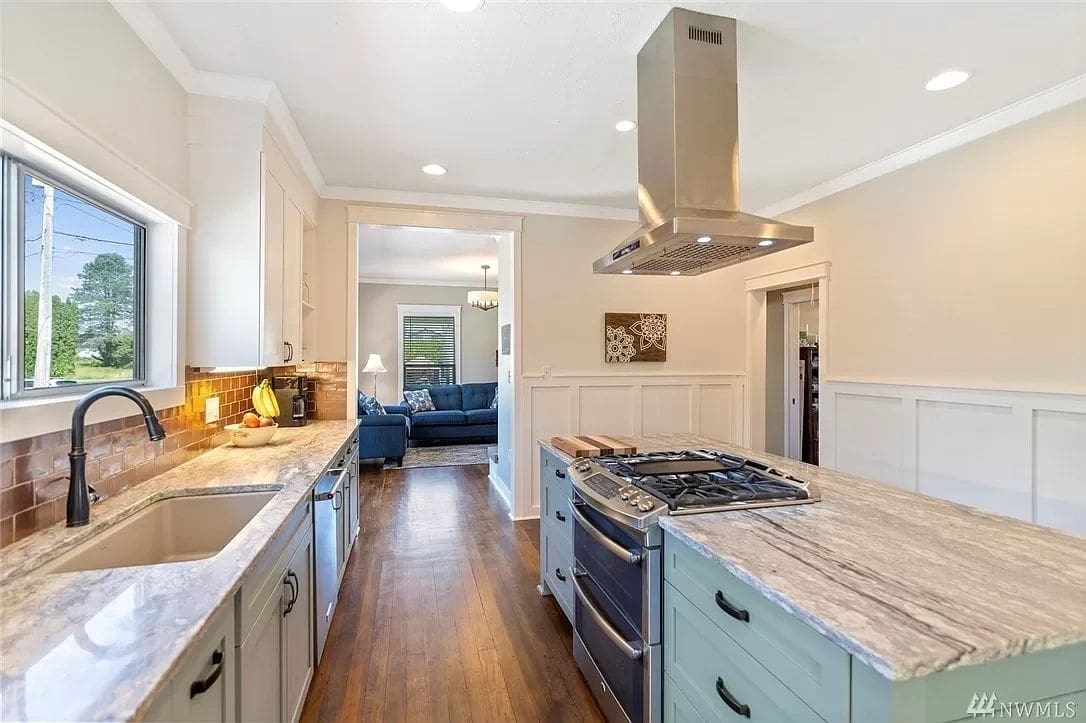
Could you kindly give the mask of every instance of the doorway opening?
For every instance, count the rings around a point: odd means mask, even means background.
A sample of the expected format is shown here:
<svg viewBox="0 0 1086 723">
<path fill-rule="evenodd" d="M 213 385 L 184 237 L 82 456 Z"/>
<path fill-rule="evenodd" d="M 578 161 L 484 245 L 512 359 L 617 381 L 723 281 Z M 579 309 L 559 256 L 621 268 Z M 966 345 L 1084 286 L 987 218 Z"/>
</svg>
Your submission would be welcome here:
<svg viewBox="0 0 1086 723">
<path fill-rule="evenodd" d="M 755 450 L 761 450 L 818 464 L 820 439 L 827 437 L 818 430 L 830 421 L 818 414 L 818 381 L 826 377 L 829 355 L 830 263 L 823 261 L 748 278 L 746 282 L 746 339 L 747 355 L 745 396 L 748 412 L 744 429 L 745 444 Z M 807 454 L 803 451 L 806 437 Z"/>
<path fill-rule="evenodd" d="M 816 283 L 766 292 L 767 347 L 766 356 L 766 451 L 812 464 L 818 464 L 819 422 L 818 410 L 819 346 L 819 297 Z"/>
<path fill-rule="evenodd" d="M 501 217 L 405 209 L 354 207 L 348 212 L 353 240 L 352 281 L 356 291 L 348 313 L 349 345 L 355 352 L 348 384 L 359 400 L 360 452 L 367 459 L 383 460 L 384 468 L 482 465 L 494 490 L 511 508 L 515 449 L 515 382 L 516 254 L 519 232 Z"/>
</svg>

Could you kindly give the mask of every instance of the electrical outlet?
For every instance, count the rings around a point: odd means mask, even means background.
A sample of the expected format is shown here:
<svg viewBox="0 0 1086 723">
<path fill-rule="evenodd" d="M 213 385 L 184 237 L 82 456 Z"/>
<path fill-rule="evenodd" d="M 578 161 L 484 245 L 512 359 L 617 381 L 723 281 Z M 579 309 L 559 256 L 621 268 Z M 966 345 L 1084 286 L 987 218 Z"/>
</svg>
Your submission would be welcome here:
<svg viewBox="0 0 1086 723">
<path fill-rule="evenodd" d="M 213 396 L 205 399 L 205 423 L 210 424 L 216 422 L 220 419 L 219 402 L 220 401 L 218 396 Z"/>
</svg>

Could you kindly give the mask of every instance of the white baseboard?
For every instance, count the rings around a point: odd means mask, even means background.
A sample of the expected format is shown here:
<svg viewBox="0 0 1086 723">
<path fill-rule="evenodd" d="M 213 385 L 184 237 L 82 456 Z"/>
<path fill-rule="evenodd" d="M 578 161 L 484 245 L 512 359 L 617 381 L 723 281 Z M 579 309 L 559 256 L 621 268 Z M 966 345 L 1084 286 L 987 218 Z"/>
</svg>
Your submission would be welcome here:
<svg viewBox="0 0 1086 723">
<path fill-rule="evenodd" d="M 488 473 L 488 478 L 490 485 L 503 501 L 509 513 L 511 519 L 515 519 L 512 513 L 512 506 L 508 491 L 501 482 L 494 474 L 493 471 Z"/>
</svg>

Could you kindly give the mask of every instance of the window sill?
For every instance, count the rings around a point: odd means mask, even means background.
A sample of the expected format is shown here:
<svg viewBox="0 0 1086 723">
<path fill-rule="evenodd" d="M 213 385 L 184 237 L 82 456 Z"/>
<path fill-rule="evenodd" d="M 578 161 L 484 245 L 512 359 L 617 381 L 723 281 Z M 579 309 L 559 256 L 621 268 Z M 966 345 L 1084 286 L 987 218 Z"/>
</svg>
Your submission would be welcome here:
<svg viewBox="0 0 1086 723">
<path fill-rule="evenodd" d="M 72 412 L 83 393 L 77 394 L 0 401 L 0 442 L 6 442 L 68 429 L 70 425 Z M 97 402 L 89 409 L 86 422 L 90 424 L 118 419 L 138 414 L 138 408 L 129 400 L 117 397 L 107 397 Z M 138 390 L 149 400 L 156 411 L 185 404 L 185 385 L 169 387 L 142 387 Z"/>
</svg>

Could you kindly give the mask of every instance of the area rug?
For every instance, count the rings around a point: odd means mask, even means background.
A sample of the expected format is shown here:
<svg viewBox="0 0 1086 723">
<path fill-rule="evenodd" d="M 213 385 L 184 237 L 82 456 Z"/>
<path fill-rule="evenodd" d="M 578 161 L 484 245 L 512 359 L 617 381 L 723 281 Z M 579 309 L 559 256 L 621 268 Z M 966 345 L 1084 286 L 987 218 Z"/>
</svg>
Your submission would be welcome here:
<svg viewBox="0 0 1086 723">
<path fill-rule="evenodd" d="M 414 447 L 408 449 L 403 461 L 403 468 L 454 466 L 482 464 L 488 464 L 487 445 L 483 444 L 469 444 L 466 445 Z M 385 463 L 386 469 L 395 468 L 395 465 Z"/>
</svg>

